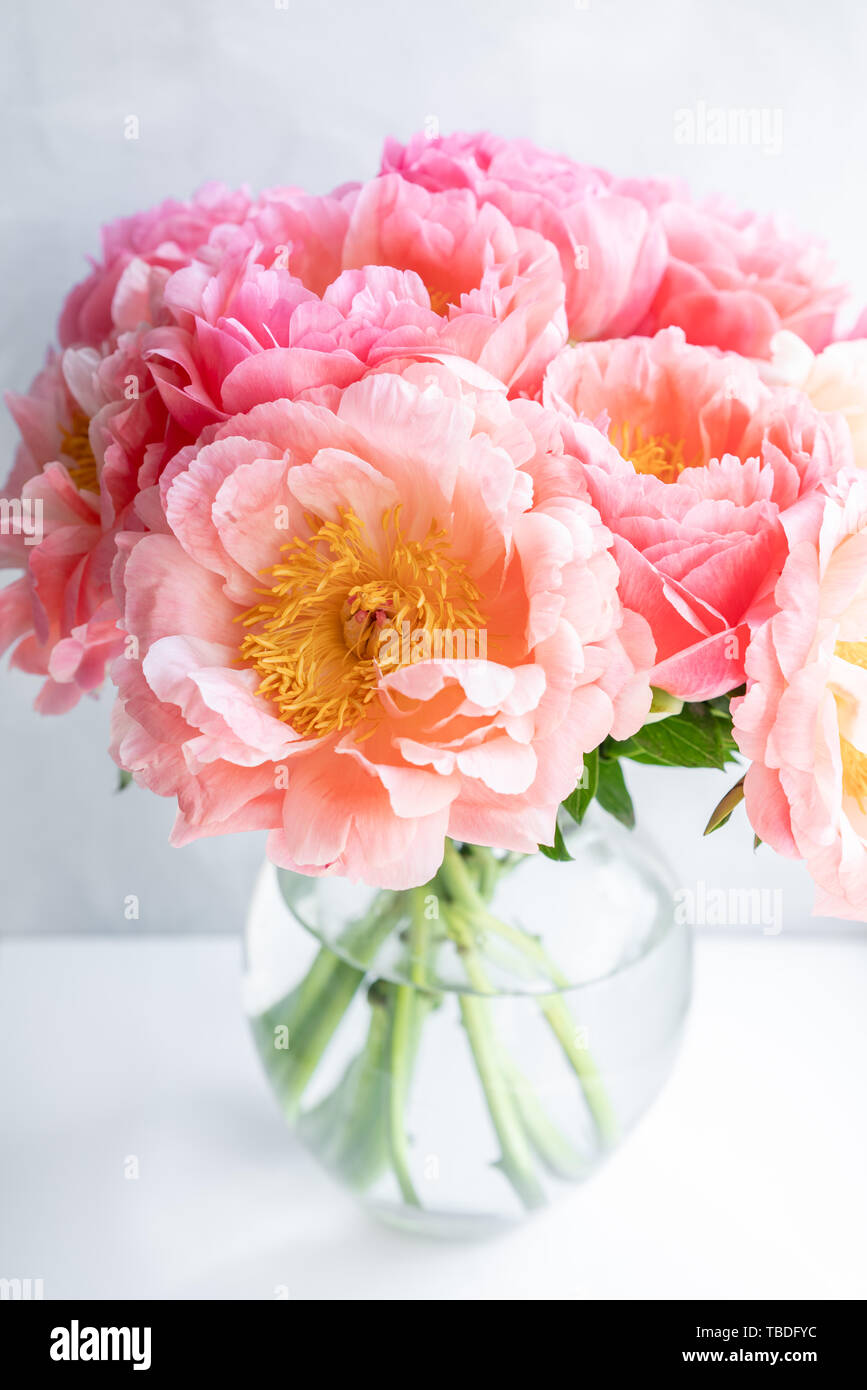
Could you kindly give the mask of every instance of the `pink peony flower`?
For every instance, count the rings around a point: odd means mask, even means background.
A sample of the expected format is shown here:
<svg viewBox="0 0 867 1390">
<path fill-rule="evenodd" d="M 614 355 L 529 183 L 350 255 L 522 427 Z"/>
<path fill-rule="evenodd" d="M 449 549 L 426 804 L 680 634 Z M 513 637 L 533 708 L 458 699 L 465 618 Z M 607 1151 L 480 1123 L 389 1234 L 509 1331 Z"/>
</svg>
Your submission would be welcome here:
<svg viewBox="0 0 867 1390">
<path fill-rule="evenodd" d="M 165 533 L 122 537 L 115 579 L 125 625 L 141 659 L 118 658 L 112 672 L 120 693 L 114 717 L 113 754 L 143 784 L 180 802 L 173 843 L 244 829 L 268 828 L 271 858 L 309 874 L 338 873 L 390 888 L 423 883 L 438 869 L 446 833 L 478 843 L 529 851 L 552 838 L 558 802 L 573 789 L 585 754 L 612 730 L 622 737 L 639 726 L 650 703 L 646 670 L 654 657 L 646 623 L 620 609 L 609 535 L 575 480 L 576 462 L 563 451 L 571 427 L 529 401 L 509 401 L 501 384 L 454 358 L 450 367 L 426 361 L 368 375 L 322 403 L 278 400 L 227 420 L 164 473 Z"/>
<path fill-rule="evenodd" d="M 821 349 L 831 338 L 835 314 L 846 293 L 820 243 L 782 228 L 772 218 L 731 210 L 716 200 L 698 207 L 681 188 L 658 181 L 617 179 L 606 172 L 539 149 L 527 141 L 509 141 L 487 134 L 429 138 L 419 133 L 405 146 L 388 139 L 381 166 L 432 190 L 467 188 L 481 201 L 496 203 L 515 225 L 532 226 L 558 247 L 563 263 L 570 331 L 574 339 L 625 337 L 633 333 L 653 334 L 666 325 L 683 327 L 689 342 L 766 358 L 772 335 L 783 327 L 799 334 L 812 348 Z"/>
<path fill-rule="evenodd" d="M 433 192 L 464 189 L 480 203 L 496 205 L 514 226 L 534 229 L 558 249 L 566 291 L 566 308 L 570 334 L 577 339 L 624 336 L 634 331 L 649 310 L 665 267 L 665 238 L 652 206 L 668 192 L 664 186 L 636 181 L 618 181 L 602 171 L 538 149 L 528 141 L 508 141 L 485 133 L 430 139 L 418 134 L 405 147 L 393 140 L 386 141 L 381 171 L 394 173 Z"/>
<path fill-rule="evenodd" d="M 418 132 L 404 145 L 390 137 L 385 142 L 380 171 L 382 175 L 395 174 L 434 193 L 462 189 L 472 193 L 479 202 L 496 201 L 497 196 L 525 195 L 530 209 L 538 199 L 551 216 L 554 210 L 567 210 L 585 199 L 606 194 L 614 181 L 605 171 L 539 148 L 527 140 L 510 140 L 485 132 L 431 137 Z"/>
<path fill-rule="evenodd" d="M 765 386 L 753 362 L 686 344 L 682 331 L 669 328 L 652 339 L 639 338 L 566 348 L 548 368 L 543 395 L 546 404 L 570 415 L 596 421 L 609 439 L 598 433 L 583 466 L 592 501 L 615 536 L 614 554 L 621 571 L 620 593 L 626 607 L 642 613 L 650 624 L 658 648 L 652 683 L 680 698 L 699 701 L 734 690 L 744 679 L 744 655 L 751 625 L 762 618 L 792 542 L 816 533 L 826 498 L 852 463 L 851 444 L 841 418 L 818 414 L 801 394 Z"/>
<path fill-rule="evenodd" d="M 348 228 L 350 203 L 357 187 L 353 185 L 326 195 L 312 195 L 295 188 L 276 188 L 265 192 L 253 208 L 241 235 L 234 235 L 229 231 L 211 236 L 212 243 L 223 241 L 236 247 L 255 241 L 259 258 L 266 267 L 289 270 L 308 289 L 321 297 L 342 269 L 342 253 Z"/>
<path fill-rule="evenodd" d="M 417 273 L 428 291 L 430 307 L 443 318 L 441 349 L 479 363 L 515 390 L 538 390 L 545 365 L 566 340 L 565 291 L 556 248 L 536 232 L 512 222 L 492 205 L 479 203 L 470 191 L 450 189 L 434 194 L 393 174 L 371 180 L 355 194 L 342 257 L 343 268 L 386 265 Z"/>
<path fill-rule="evenodd" d="M 771 340 L 781 328 L 797 334 L 814 349 L 822 349 L 831 338 L 836 313 L 846 294 L 823 247 L 809 238 L 783 230 L 772 218 L 731 210 L 714 201 L 703 207 L 676 198 L 662 202 L 658 213 L 668 245 L 668 262 L 647 317 L 636 331 L 649 334 L 669 325 L 681 326 L 690 342 L 759 357 L 769 357 Z"/>
<path fill-rule="evenodd" d="M 52 356 L 27 395 L 7 398 L 23 438 L 5 493 L 29 520 L 28 535 L 22 527 L 4 539 L 0 562 L 25 572 L 0 592 L 0 653 L 13 643 L 12 665 L 46 678 L 35 705 L 42 713 L 62 713 L 103 682 L 106 664 L 122 649 L 123 637 L 116 626 L 117 612 L 110 581 L 117 530 L 141 525 L 132 512 L 139 489 L 155 482 L 167 454 L 186 439 L 169 426 L 167 414 L 141 360 L 138 335 L 125 333 L 105 358 L 92 348 L 65 351 L 62 357 Z"/>
<path fill-rule="evenodd" d="M 428 291 L 417 273 L 377 264 L 342 272 L 320 299 L 282 268 L 265 269 L 252 251 L 227 255 L 215 268 L 199 260 L 170 277 L 164 297 L 178 322 L 154 329 L 144 340 L 143 351 L 168 410 L 185 430 L 197 435 L 206 426 L 275 398 L 298 399 L 329 385 L 339 389 L 360 378 L 368 368 L 395 357 L 463 355 L 513 386 L 539 387 L 545 363 L 563 343 L 562 286 L 554 253 L 522 275 L 519 267 L 499 266 L 482 273 L 482 284 L 445 318 L 431 308 Z"/>
<path fill-rule="evenodd" d="M 150 210 L 120 219 L 102 229 L 103 262 L 95 265 L 90 275 L 69 293 L 57 328 L 61 347 L 84 346 L 100 347 L 115 331 L 133 330 L 142 322 L 153 322 L 158 308 L 161 288 L 171 271 L 187 263 L 193 252 L 205 243 L 217 227 L 242 223 L 251 211 L 251 200 L 245 191 L 232 191 L 216 183 L 206 185 L 188 202 L 169 200 Z"/>
<path fill-rule="evenodd" d="M 818 541 L 803 540 L 793 547 L 775 591 L 776 612 L 754 633 L 747 655 L 747 694 L 732 703 L 735 736 L 742 752 L 752 761 L 745 780 L 746 809 L 757 834 L 780 853 L 804 858 L 819 888 L 815 911 L 867 921 L 867 641 L 867 484 L 859 478 L 845 499 L 827 501 Z"/>
<path fill-rule="evenodd" d="M 374 358 L 423 348 L 440 331 L 441 319 L 431 311 L 423 284 L 413 275 L 379 266 L 341 274 L 320 299 L 284 268 L 266 269 L 251 252 L 227 257 L 215 270 L 199 260 L 170 278 L 165 294 L 178 322 L 149 332 L 143 345 L 149 366 L 168 410 L 195 437 L 207 426 L 276 398 L 297 399 L 330 385 L 338 389 L 361 377 Z"/>
<path fill-rule="evenodd" d="M 144 351 L 167 407 L 183 427 L 196 433 L 207 425 L 274 398 L 296 399 L 329 384 L 343 388 L 370 367 L 396 356 L 464 356 L 500 378 L 514 391 L 538 392 L 545 365 L 565 341 L 564 292 L 556 251 L 537 234 L 514 228 L 492 207 L 480 212 L 470 194 L 431 195 L 396 178 L 379 180 L 345 197 L 353 213 L 332 197 L 303 200 L 303 229 L 309 241 L 273 244 L 273 235 L 290 235 L 288 220 L 298 217 L 298 196 L 287 194 L 250 218 L 242 233 L 219 230 L 190 263 L 170 277 L 163 294 L 173 321 L 153 329 Z M 267 231 L 267 247 L 257 236 Z"/>
</svg>

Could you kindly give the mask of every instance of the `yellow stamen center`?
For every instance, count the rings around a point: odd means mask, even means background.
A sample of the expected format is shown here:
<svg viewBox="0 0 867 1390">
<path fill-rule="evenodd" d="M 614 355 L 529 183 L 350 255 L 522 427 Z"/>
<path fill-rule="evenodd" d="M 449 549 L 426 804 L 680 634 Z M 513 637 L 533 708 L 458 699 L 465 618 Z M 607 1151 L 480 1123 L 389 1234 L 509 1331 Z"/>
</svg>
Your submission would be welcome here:
<svg viewBox="0 0 867 1390">
<path fill-rule="evenodd" d="M 384 638 L 440 629 L 478 630 L 484 625 L 476 605 L 480 596 L 461 563 L 451 557 L 445 535 L 434 523 L 422 542 L 402 535 L 398 506 L 382 516 L 382 534 L 370 536 L 352 510 L 341 514 L 340 521 L 323 523 L 308 517 L 312 533 L 307 539 L 296 538 L 282 548 L 283 559 L 265 572 L 271 583 L 261 601 L 238 619 L 249 630 L 240 645 L 240 658 L 263 678 L 256 693 L 273 701 L 279 717 L 304 736 L 320 737 L 376 718 L 380 674 L 407 664 L 408 643 Z"/>
<path fill-rule="evenodd" d="M 71 464 L 67 463 L 68 472 L 78 491 L 99 492 L 99 481 L 96 460 L 90 443 L 88 430 L 89 420 L 86 414 L 77 409 L 73 412 L 70 429 L 63 429 L 60 450 L 67 459 L 74 460 Z"/>
<path fill-rule="evenodd" d="M 684 440 L 673 441 L 668 435 L 645 435 L 641 428 L 633 428 L 627 421 L 619 425 L 612 425 L 609 434 L 610 441 L 624 458 L 631 462 L 638 473 L 654 475 L 667 483 L 675 482 L 685 468 L 699 465 L 700 460 L 687 460 L 684 456 Z"/>
<path fill-rule="evenodd" d="M 841 735 L 840 743 L 843 772 L 843 792 L 856 800 L 863 813 L 867 800 L 867 755 L 861 751 Z M 840 641 L 835 644 L 835 655 L 848 662 L 867 670 L 867 641 L 857 642 L 848 642 Z"/>
<path fill-rule="evenodd" d="M 863 669 L 867 669 L 867 641 L 854 642 L 838 641 L 835 645 L 835 655 L 848 662 L 859 666 Z"/>
<path fill-rule="evenodd" d="M 430 299 L 431 309 L 440 316 L 446 316 L 449 308 L 453 300 L 450 292 L 445 290 L 427 286 Z"/>
</svg>

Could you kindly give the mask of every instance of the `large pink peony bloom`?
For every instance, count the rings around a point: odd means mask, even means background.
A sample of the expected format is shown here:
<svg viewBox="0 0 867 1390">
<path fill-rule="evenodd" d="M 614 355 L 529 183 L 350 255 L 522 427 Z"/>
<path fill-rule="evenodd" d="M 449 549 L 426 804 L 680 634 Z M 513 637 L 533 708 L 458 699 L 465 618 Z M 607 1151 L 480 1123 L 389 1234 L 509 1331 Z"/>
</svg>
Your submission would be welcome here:
<svg viewBox="0 0 867 1390">
<path fill-rule="evenodd" d="M 614 179 L 605 172 L 541 150 L 528 141 L 509 141 L 487 134 L 430 138 L 416 134 L 405 147 L 393 140 L 386 141 L 382 168 L 433 192 L 464 189 L 480 203 L 497 206 L 514 226 L 534 229 L 555 246 L 561 259 L 570 335 L 579 339 L 630 335 L 647 314 L 663 273 L 666 257 L 665 238 L 652 207 L 667 191 L 660 185 Z"/>
<path fill-rule="evenodd" d="M 431 189 L 468 188 L 481 200 L 496 203 L 515 224 L 536 228 L 559 248 L 563 264 L 571 335 L 578 340 L 654 333 L 664 326 L 680 326 L 690 342 L 766 358 L 773 334 L 783 328 L 796 332 L 817 351 L 831 339 L 835 314 L 846 293 L 822 245 L 782 227 L 774 219 L 727 208 L 717 200 L 696 206 L 681 188 L 657 181 L 617 179 L 604 171 L 537 148 L 528 141 L 510 141 L 484 133 L 431 139 L 419 133 L 404 146 L 393 140 L 386 141 L 382 167 Z"/>
<path fill-rule="evenodd" d="M 465 283 L 480 282 L 464 294 L 454 289 L 455 304 L 439 313 L 431 305 L 432 293 L 415 270 L 374 263 L 341 272 L 320 297 L 279 264 L 268 267 L 261 262 L 261 245 L 206 248 L 191 265 L 173 274 L 164 289 L 173 323 L 153 329 L 142 348 L 167 407 L 183 428 L 197 435 L 206 426 L 275 398 L 298 399 L 329 385 L 339 389 L 362 376 L 367 369 L 395 357 L 459 355 L 472 360 L 514 389 L 538 390 L 546 363 L 565 340 L 562 284 L 555 252 L 532 233 L 515 232 L 492 208 L 488 220 L 502 235 L 502 262 L 490 264 L 491 234 L 481 236 L 475 255 L 463 244 Z M 362 232 L 372 261 L 417 262 L 418 227 L 412 224 L 406 243 L 380 246 L 379 212 L 387 181 L 380 181 L 374 199 L 362 193 L 344 258 L 351 260 Z M 398 193 L 402 203 L 431 200 L 422 190 L 403 184 Z M 466 224 L 449 233 L 459 242 L 472 224 L 472 209 Z M 382 222 L 392 226 L 400 219 L 383 215 Z"/>
<path fill-rule="evenodd" d="M 358 379 L 379 359 L 434 346 L 442 321 L 430 308 L 426 290 L 416 275 L 378 266 L 343 273 L 320 298 L 282 267 L 265 268 L 252 251 L 229 255 L 214 267 L 201 260 L 171 276 L 165 296 L 177 322 L 153 330 L 144 340 L 144 353 L 167 408 L 183 427 L 196 437 L 204 428 L 278 397 L 296 400 L 329 386 L 341 388 Z"/>
<path fill-rule="evenodd" d="M 300 398 L 329 384 L 342 389 L 371 367 L 397 356 L 460 356 L 473 361 L 506 383 L 513 392 L 537 393 L 546 364 L 565 341 L 564 289 L 556 250 L 535 233 L 513 227 L 493 206 L 480 209 L 471 195 L 460 191 L 435 196 L 394 176 L 335 197 L 311 198 L 288 190 L 270 195 L 256 208 L 242 230 L 218 228 L 189 264 L 173 274 L 164 287 L 164 301 L 172 320 L 154 328 L 143 349 L 167 407 L 185 429 L 194 431 L 267 400 Z"/>
<path fill-rule="evenodd" d="M 431 308 L 445 320 L 442 332 L 443 349 L 479 363 L 514 389 L 532 393 L 538 388 L 545 365 L 566 340 L 565 289 L 556 248 L 543 235 L 509 219 L 493 205 L 482 203 L 469 190 L 451 189 L 433 193 L 396 175 L 383 175 L 349 196 L 352 209 L 342 253 L 342 267 L 389 266 L 417 273 L 427 289 Z"/>
<path fill-rule="evenodd" d="M 754 363 L 686 344 L 681 330 L 669 329 L 654 337 L 582 345 L 564 350 L 548 369 L 544 391 L 545 404 L 599 423 L 610 442 L 600 436 L 583 469 L 591 498 L 615 536 L 614 553 L 621 572 L 620 592 L 625 605 L 645 615 L 658 645 L 653 683 L 682 699 L 701 700 L 735 689 L 744 679 L 744 655 L 750 627 L 764 612 L 792 542 L 817 532 L 825 499 L 842 471 L 852 467 L 851 441 L 840 417 L 819 414 L 799 392 L 773 389 L 763 383 Z"/>
<path fill-rule="evenodd" d="M 103 682 L 106 664 L 122 649 L 123 637 L 116 626 L 117 610 L 110 583 L 118 529 L 141 525 L 132 510 L 140 488 L 155 484 L 167 456 L 187 438 L 172 427 L 141 357 L 139 334 L 122 334 L 113 350 L 102 356 L 93 348 L 69 349 L 60 357 L 52 355 L 27 394 L 7 398 L 23 440 L 3 495 L 29 523 L 1 539 L 0 564 L 23 569 L 23 575 L 0 592 L 0 653 L 13 643 L 12 665 L 46 678 L 35 705 L 42 713 L 62 713 Z"/>
<path fill-rule="evenodd" d="M 743 753 L 752 760 L 745 782 L 746 808 L 759 837 L 783 854 L 804 858 L 818 886 L 816 911 L 867 921 L 867 579 L 867 484 L 859 479 L 844 500 L 827 502 L 817 544 L 804 541 L 793 547 L 775 591 L 777 611 L 755 632 L 747 654 L 748 694 L 732 703 L 735 737 Z"/>
<path fill-rule="evenodd" d="M 701 207 L 676 198 L 661 203 L 658 214 L 668 245 L 668 263 L 647 317 L 637 331 L 650 334 L 668 325 L 681 326 L 690 342 L 738 352 L 746 356 L 769 357 L 772 336 L 786 328 L 818 351 L 830 341 L 836 313 L 846 293 L 824 248 L 812 239 L 782 229 L 772 218 L 730 210 L 715 201 Z"/>
<path fill-rule="evenodd" d="M 241 224 L 251 212 L 251 200 L 245 190 L 232 191 L 217 183 L 205 185 L 188 203 L 170 199 L 154 208 L 117 221 L 105 227 L 102 233 L 102 262 L 94 264 L 92 272 L 69 293 L 60 318 L 58 333 L 61 347 L 80 346 L 100 347 L 115 331 L 133 330 L 142 322 L 153 322 L 159 305 L 160 290 L 170 272 L 187 263 L 192 255 L 220 226 Z"/>
<path fill-rule="evenodd" d="M 501 385 L 456 359 L 450 368 L 427 361 L 368 375 L 326 405 L 278 400 L 226 421 L 163 476 L 166 533 L 121 538 L 116 580 L 125 626 L 135 642 L 113 667 L 118 692 L 112 752 L 138 781 L 180 802 L 174 840 L 267 827 L 272 859 L 309 874 L 338 873 L 390 888 L 423 883 L 438 869 L 445 835 L 527 852 L 552 838 L 558 802 L 573 789 L 584 755 L 612 731 L 623 737 L 641 723 L 650 702 L 646 675 L 653 654 L 646 623 L 620 609 L 609 535 L 575 483 L 576 462 L 563 449 L 573 427 L 530 402 L 509 402 Z"/>
</svg>

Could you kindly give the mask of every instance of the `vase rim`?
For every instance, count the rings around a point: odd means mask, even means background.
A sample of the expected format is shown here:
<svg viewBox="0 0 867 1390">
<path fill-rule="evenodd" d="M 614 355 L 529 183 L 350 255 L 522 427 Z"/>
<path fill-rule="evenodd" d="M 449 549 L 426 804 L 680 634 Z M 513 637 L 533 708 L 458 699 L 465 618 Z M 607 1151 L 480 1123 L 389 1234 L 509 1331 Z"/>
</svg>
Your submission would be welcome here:
<svg viewBox="0 0 867 1390">
<path fill-rule="evenodd" d="M 291 904 L 280 887 L 281 874 L 308 885 L 311 898 L 325 884 L 334 884 L 336 880 L 295 875 L 266 861 L 262 874 L 271 873 L 275 894 L 289 919 L 297 923 L 324 947 L 347 964 L 376 978 L 399 985 L 408 985 L 424 993 L 530 998 L 558 995 L 572 995 L 598 988 L 615 979 L 620 980 L 631 971 L 639 969 L 650 957 L 662 950 L 675 931 L 688 935 L 686 925 L 676 920 L 672 876 L 663 858 L 651 841 L 634 832 L 620 832 L 627 835 L 631 861 L 641 864 L 659 890 L 659 902 L 670 902 L 671 912 L 656 911 L 649 929 L 635 951 L 607 968 L 559 985 L 544 975 L 503 984 L 499 982 L 484 990 L 472 986 L 468 981 L 440 973 L 424 982 L 411 977 L 408 964 L 399 966 L 376 950 L 367 962 L 355 955 L 333 935 L 309 919 L 297 902 Z M 612 837 L 611 827 L 605 827 L 606 838 Z M 375 901 L 375 889 L 369 901 Z"/>
</svg>

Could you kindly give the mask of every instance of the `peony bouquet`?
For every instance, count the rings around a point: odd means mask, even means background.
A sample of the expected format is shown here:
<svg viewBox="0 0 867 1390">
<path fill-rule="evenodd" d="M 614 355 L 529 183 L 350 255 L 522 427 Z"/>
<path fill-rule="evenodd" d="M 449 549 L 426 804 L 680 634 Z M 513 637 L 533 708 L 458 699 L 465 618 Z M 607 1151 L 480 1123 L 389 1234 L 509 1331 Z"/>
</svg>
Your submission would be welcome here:
<svg viewBox="0 0 867 1390">
<path fill-rule="evenodd" d="M 621 1120 L 567 991 L 623 962 L 582 966 L 569 955 L 604 912 L 587 900 L 588 851 L 626 864 L 634 815 L 624 772 L 630 762 L 714 768 L 746 762 L 707 825 L 742 816 L 757 840 L 808 864 L 821 912 L 867 918 L 867 474 L 867 321 L 844 336 L 838 323 L 845 292 L 821 247 L 777 225 L 657 181 L 622 179 L 518 141 L 464 135 L 386 143 L 379 175 L 321 197 L 283 187 L 256 196 L 215 186 L 107 227 L 99 261 L 68 297 L 48 360 L 27 394 L 8 399 L 23 440 L 1 500 L 0 563 L 22 572 L 0 593 L 0 643 L 14 666 L 41 678 L 37 709 L 59 715 L 110 680 L 116 689 L 110 749 L 125 778 L 178 801 L 173 844 L 240 831 L 268 831 L 267 852 L 289 909 L 321 938 L 303 979 L 261 1004 L 257 1033 L 285 1107 L 330 1166 L 357 1185 L 422 1209 L 422 1153 L 406 1117 L 425 1032 L 451 990 L 482 1103 L 479 1151 L 523 1208 L 546 1199 L 541 1173 L 573 1178 L 610 1144 Z M 568 1096 L 552 1119 L 554 1054 L 545 1053 L 534 1086 L 504 1042 L 497 1001 L 527 998 L 570 1078 Z M 553 956 L 532 901 L 562 925 Z M 351 1014 L 356 1041 L 333 1047 Z"/>
</svg>

